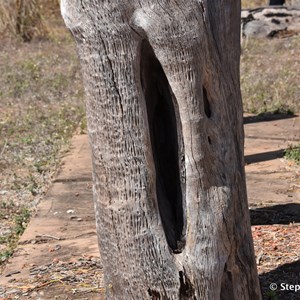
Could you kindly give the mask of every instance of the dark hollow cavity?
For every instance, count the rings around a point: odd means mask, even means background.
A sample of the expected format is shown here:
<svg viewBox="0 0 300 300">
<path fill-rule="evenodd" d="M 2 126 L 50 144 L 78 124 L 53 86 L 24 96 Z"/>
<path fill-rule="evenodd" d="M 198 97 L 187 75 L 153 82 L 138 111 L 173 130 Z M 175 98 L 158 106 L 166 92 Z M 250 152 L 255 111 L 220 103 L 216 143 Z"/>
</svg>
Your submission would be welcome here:
<svg viewBox="0 0 300 300">
<path fill-rule="evenodd" d="M 148 293 L 151 298 L 151 300 L 160 300 L 161 298 L 161 296 L 159 292 L 151 289 L 149 287 L 148 292 Z"/>
<path fill-rule="evenodd" d="M 284 5 L 285 4 L 285 0 L 270 0 L 269 3 L 270 6 L 276 5 L 274 6 L 279 5 Z"/>
<path fill-rule="evenodd" d="M 227 269 L 227 264 L 225 264 L 224 269 L 221 285 L 221 290 L 220 299 L 222 300 L 235 299 L 233 291 L 234 291 L 232 274 Z"/>
<path fill-rule="evenodd" d="M 208 99 L 207 90 L 206 91 L 205 87 L 203 87 L 203 96 L 204 110 L 205 114 L 209 119 L 211 116 L 211 111 L 210 104 Z"/>
<path fill-rule="evenodd" d="M 166 76 L 160 63 L 156 57 L 152 48 L 148 41 L 144 40 L 141 47 L 141 81 L 142 87 L 146 101 L 147 113 L 153 157 L 156 171 L 156 191 L 160 215 L 168 244 L 174 253 L 180 253 L 184 245 L 183 236 L 184 221 L 182 199 L 182 192 L 180 178 L 178 152 L 178 137 L 176 116 L 172 96 L 172 92 Z"/>
<path fill-rule="evenodd" d="M 195 294 L 194 286 L 193 285 L 189 279 L 183 271 L 179 271 L 180 288 L 179 292 L 180 296 L 180 299 L 184 300 L 185 299 L 196 299 Z"/>
</svg>

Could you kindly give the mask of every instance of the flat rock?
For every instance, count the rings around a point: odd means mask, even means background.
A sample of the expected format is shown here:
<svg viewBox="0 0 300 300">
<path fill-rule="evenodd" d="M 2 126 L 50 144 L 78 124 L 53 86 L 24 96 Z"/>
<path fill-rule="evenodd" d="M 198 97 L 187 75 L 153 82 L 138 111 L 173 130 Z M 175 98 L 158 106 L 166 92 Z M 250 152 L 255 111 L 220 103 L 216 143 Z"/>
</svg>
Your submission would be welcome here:
<svg viewBox="0 0 300 300">
<path fill-rule="evenodd" d="M 278 36 L 286 36 L 300 33 L 300 8 L 294 7 L 285 7 L 279 6 L 277 7 L 265 7 L 248 10 L 242 10 L 241 14 L 242 24 L 242 36 L 247 37 L 264 38 L 268 37 L 270 38 Z"/>
</svg>

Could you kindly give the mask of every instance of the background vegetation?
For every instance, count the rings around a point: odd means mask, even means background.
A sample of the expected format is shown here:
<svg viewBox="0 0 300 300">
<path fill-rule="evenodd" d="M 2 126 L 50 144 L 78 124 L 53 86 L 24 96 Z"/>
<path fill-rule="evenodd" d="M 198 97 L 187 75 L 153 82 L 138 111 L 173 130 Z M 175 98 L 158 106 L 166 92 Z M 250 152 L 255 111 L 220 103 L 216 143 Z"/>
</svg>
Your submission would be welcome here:
<svg viewBox="0 0 300 300">
<path fill-rule="evenodd" d="M 241 86 L 245 112 L 256 113 L 274 112 L 279 113 L 295 113 L 299 112 L 300 92 L 299 86 L 300 78 L 300 35 L 279 39 L 243 39 L 242 44 L 241 69 Z"/>
<path fill-rule="evenodd" d="M 81 132 L 85 130 L 85 124 L 83 98 L 83 90 L 75 47 L 72 39 L 65 27 L 60 16 L 58 1 L 18 0 L 0 1 L 0 143 L 0 265 L 11 255 L 19 237 L 23 232 L 37 204 L 46 191 L 54 175 L 62 155 L 68 148 L 68 143 L 75 131 Z"/>
<path fill-rule="evenodd" d="M 268 6 L 269 2 L 269 0 L 241 0 L 242 6 L 242 8 L 255 8 L 264 6 Z M 293 0 L 286 0 L 286 5 L 293 5 Z"/>
</svg>

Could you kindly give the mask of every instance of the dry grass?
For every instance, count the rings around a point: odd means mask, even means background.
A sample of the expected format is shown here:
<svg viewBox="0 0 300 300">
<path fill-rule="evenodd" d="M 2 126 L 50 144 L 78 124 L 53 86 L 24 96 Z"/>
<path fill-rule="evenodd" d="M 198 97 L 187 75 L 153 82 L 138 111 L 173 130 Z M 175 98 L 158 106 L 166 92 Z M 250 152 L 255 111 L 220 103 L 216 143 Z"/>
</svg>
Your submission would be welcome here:
<svg viewBox="0 0 300 300">
<path fill-rule="evenodd" d="M 268 5 L 269 1 L 267 0 L 243 0 L 241 1 L 242 3 L 242 8 L 253 8 L 257 7 L 264 6 Z"/>
<path fill-rule="evenodd" d="M 7 31 L 11 33 L 15 33 L 16 29 L 15 27 L 16 19 L 14 11 L 12 2 L 10 1 L 4 2 L 6 1 L 1 1 L 0 4 L 0 32 L 2 35 L 7 32 Z"/>
<path fill-rule="evenodd" d="M 299 89 L 300 75 L 299 71 L 300 67 L 300 36 L 294 36 L 292 37 L 277 39 L 244 39 L 242 43 L 241 70 L 241 86 L 245 111 L 253 113 L 278 112 L 296 113 L 300 112 L 300 93 Z M 268 5 L 269 0 L 242 0 L 242 8 L 253 8 Z M 287 0 L 285 5 L 292 5 L 293 0 Z"/>
<path fill-rule="evenodd" d="M 242 44 L 241 69 L 241 86 L 245 111 L 253 113 L 274 112 L 282 112 L 293 113 L 300 112 L 300 92 L 299 88 L 300 76 L 300 36 L 293 36 L 293 37 L 278 39 L 245 39 Z"/>
<path fill-rule="evenodd" d="M 43 38 L 48 37 L 50 31 L 48 25 L 48 20 L 52 13 L 59 9 L 59 0 L 6 0 L 0 2 L 0 36 L 19 38 L 25 41 L 29 41 L 35 38 Z"/>
<path fill-rule="evenodd" d="M 78 127 L 84 130 L 85 126 L 83 98 L 83 89 L 80 76 L 80 71 L 74 44 L 72 38 L 62 23 L 62 20 L 57 18 L 55 22 L 59 25 L 53 28 L 49 39 L 44 40 L 35 39 L 29 43 L 24 43 L 17 39 L 3 39 L 0 45 L 0 173 L 0 267 L 13 252 L 18 236 L 26 225 L 28 216 L 34 209 L 46 191 L 58 166 L 63 151 L 67 149 L 68 142 Z"/>
<path fill-rule="evenodd" d="M 241 1 L 242 5 L 242 8 L 253 8 L 265 6 L 268 6 L 269 2 L 269 0 L 243 0 Z M 286 0 L 286 6 L 291 5 L 293 4 L 293 0 Z"/>
</svg>

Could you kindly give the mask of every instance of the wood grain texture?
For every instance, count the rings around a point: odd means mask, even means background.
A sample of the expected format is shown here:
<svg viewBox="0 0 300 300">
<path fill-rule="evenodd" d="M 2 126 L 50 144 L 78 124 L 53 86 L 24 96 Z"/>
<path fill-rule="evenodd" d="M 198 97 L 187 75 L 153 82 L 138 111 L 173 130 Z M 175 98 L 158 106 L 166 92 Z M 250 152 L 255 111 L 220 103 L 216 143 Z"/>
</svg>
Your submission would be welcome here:
<svg viewBox="0 0 300 300">
<path fill-rule="evenodd" d="M 235 0 L 137 1 L 62 0 L 62 14 L 78 45 L 86 91 L 88 126 L 93 156 L 94 196 L 100 250 L 105 272 L 106 290 L 107 299 L 191 299 L 195 300 L 228 299 L 261 299 L 252 243 L 246 193 L 243 154 L 242 108 L 239 81 L 240 27 L 240 2 Z"/>
</svg>

